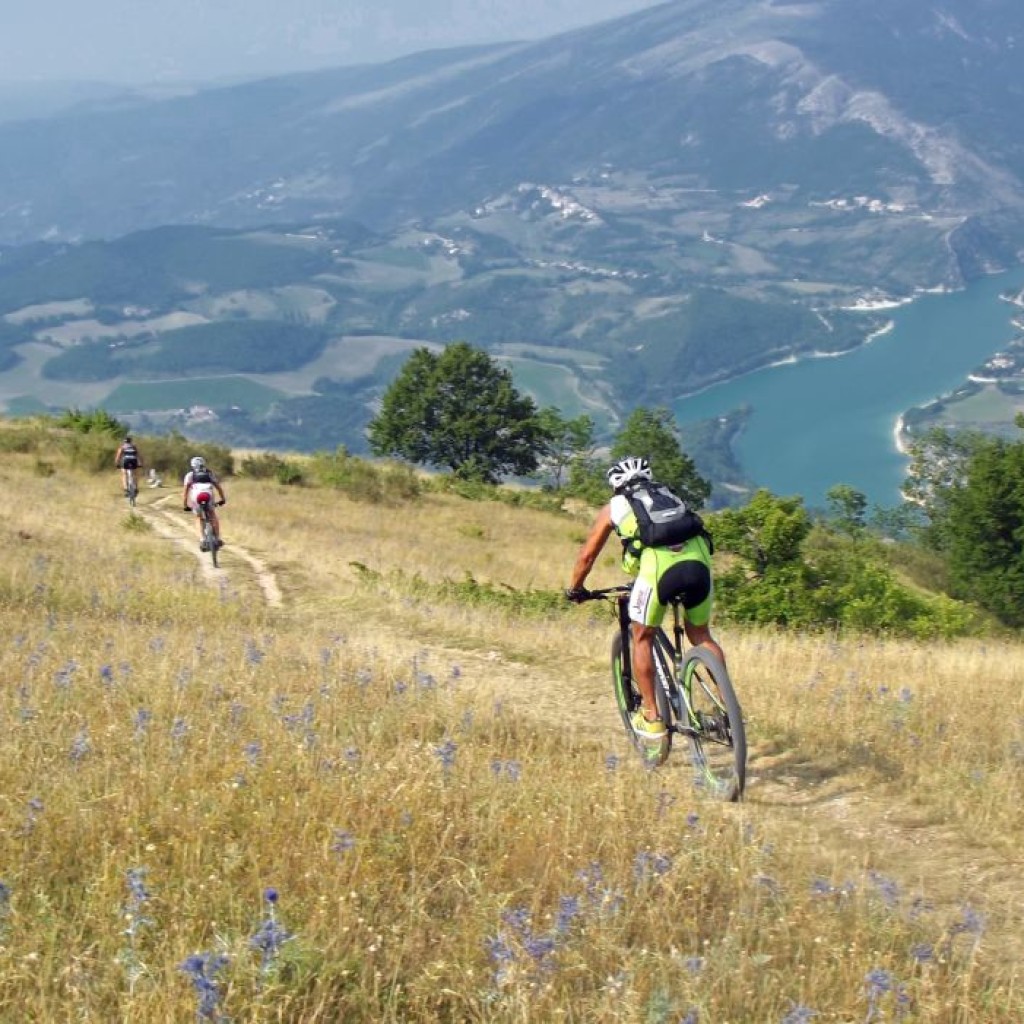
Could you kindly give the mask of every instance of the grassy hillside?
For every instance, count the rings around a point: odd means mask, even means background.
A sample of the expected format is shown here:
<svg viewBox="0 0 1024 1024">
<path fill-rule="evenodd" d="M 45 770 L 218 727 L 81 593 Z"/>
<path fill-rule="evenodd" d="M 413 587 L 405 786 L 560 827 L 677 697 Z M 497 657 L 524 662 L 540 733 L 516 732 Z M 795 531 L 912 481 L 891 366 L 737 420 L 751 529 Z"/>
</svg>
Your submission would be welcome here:
<svg viewBox="0 0 1024 1024">
<path fill-rule="evenodd" d="M 749 795 L 741 806 L 714 804 L 694 791 L 681 750 L 656 772 L 644 771 L 622 736 L 607 674 L 608 615 L 557 601 L 588 519 L 434 492 L 395 501 L 357 502 L 335 488 L 294 488 L 246 478 L 228 479 L 221 572 L 199 559 L 175 482 L 143 493 L 136 516 L 126 510 L 116 477 L 73 470 L 56 435 L 0 429 L 0 475 L 6 496 L 0 593 L 2 695 L 0 699 L 0 1020 L 179 1022 L 187 1019 L 310 1022 L 779 1022 L 814 1021 L 1017 1022 L 1024 1016 L 1019 871 L 1024 751 L 1023 644 L 994 641 L 920 645 L 864 639 L 719 630 L 744 705 L 752 744 Z M 619 580 L 610 548 L 592 577 L 595 583 Z"/>
</svg>

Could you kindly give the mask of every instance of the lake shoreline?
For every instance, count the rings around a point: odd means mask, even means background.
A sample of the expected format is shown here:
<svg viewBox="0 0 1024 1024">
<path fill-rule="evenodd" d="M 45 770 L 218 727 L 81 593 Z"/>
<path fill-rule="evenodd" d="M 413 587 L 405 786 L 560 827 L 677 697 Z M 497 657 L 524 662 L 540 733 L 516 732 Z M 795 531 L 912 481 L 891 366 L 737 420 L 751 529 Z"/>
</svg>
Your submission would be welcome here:
<svg viewBox="0 0 1024 1024">
<path fill-rule="evenodd" d="M 1018 328 L 1007 326 L 1009 319 L 1024 320 L 1015 308 L 1009 312 L 1004 302 L 1024 303 L 1024 263 L 1002 273 L 983 276 L 958 289 L 919 290 L 883 321 L 876 308 L 859 344 L 841 352 L 777 352 L 757 369 L 686 392 L 673 402 L 672 409 L 680 426 L 718 418 L 743 405 L 752 409 L 748 426 L 734 444 L 735 460 L 745 477 L 778 493 L 800 494 L 813 505 L 837 482 L 847 483 L 882 505 L 896 501 L 911 445 L 919 431 L 911 411 L 935 401 L 935 395 L 954 395 L 970 372 L 977 372 Z M 836 363 L 836 355 L 850 356 Z"/>
</svg>

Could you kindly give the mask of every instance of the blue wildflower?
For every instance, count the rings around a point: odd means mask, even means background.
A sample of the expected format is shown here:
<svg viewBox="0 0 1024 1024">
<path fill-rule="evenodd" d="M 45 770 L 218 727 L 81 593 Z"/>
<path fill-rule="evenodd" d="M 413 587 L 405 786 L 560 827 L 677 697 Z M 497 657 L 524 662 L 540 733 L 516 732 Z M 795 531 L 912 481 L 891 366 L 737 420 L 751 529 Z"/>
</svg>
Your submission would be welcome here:
<svg viewBox="0 0 1024 1024">
<path fill-rule="evenodd" d="M 575 896 L 566 896 L 562 895 L 559 902 L 559 912 L 555 924 L 555 933 L 562 934 L 568 931 L 573 921 L 580 915 L 581 911 L 579 898 Z"/>
<path fill-rule="evenodd" d="M 92 749 L 87 730 L 82 729 L 73 740 L 69 755 L 72 761 L 76 762 L 80 762 L 89 754 Z"/>
<path fill-rule="evenodd" d="M 268 915 L 249 939 L 249 947 L 261 952 L 261 972 L 265 974 L 272 969 L 282 945 L 295 936 L 286 930 L 277 919 L 276 911 L 279 895 L 275 888 L 269 887 L 264 892 L 264 898 L 268 905 Z"/>
<path fill-rule="evenodd" d="M 221 993 L 216 977 L 217 973 L 229 962 L 226 955 L 207 952 L 190 956 L 177 967 L 190 978 L 199 998 L 196 1017 L 200 1020 L 222 1021 L 227 1019 L 219 1012 Z"/>
<path fill-rule="evenodd" d="M 671 868 L 672 862 L 670 858 L 662 854 L 641 851 L 636 854 L 634 859 L 633 872 L 638 884 L 642 884 L 652 878 L 663 875 Z"/>
<path fill-rule="evenodd" d="M 145 734 L 148 727 L 152 720 L 152 712 L 144 708 L 139 708 L 135 713 L 133 720 L 136 740 L 140 738 Z"/>
<path fill-rule="evenodd" d="M 336 828 L 333 834 L 333 838 L 331 846 L 331 851 L 341 854 L 345 853 L 351 850 L 356 846 L 356 838 L 347 830 Z"/>
<path fill-rule="evenodd" d="M 780 1024 L 809 1024 L 812 1018 L 819 1015 L 819 1012 L 803 1005 L 792 1004 L 791 1008 L 782 1019 Z"/>
<path fill-rule="evenodd" d="M 434 747 L 434 753 L 438 758 L 446 775 L 449 773 L 454 766 L 457 750 L 457 745 L 453 739 L 449 738 L 441 744 Z"/>
<path fill-rule="evenodd" d="M 874 884 L 886 906 L 893 908 L 899 903 L 900 897 L 900 889 L 898 883 L 894 880 L 886 877 L 876 871 L 871 871 L 868 876 L 870 881 Z"/>
</svg>

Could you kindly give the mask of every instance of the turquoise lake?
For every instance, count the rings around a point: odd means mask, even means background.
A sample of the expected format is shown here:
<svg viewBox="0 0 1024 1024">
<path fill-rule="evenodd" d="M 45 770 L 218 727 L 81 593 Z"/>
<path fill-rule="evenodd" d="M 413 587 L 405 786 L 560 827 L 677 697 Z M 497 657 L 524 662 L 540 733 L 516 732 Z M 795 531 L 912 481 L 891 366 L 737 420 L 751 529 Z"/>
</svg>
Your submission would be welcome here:
<svg viewBox="0 0 1024 1024">
<path fill-rule="evenodd" d="M 999 294 L 1017 290 L 1024 284 L 1024 266 L 974 282 L 961 292 L 921 295 L 910 304 L 879 313 L 895 323 L 892 331 L 849 353 L 833 358 L 814 358 L 761 370 L 676 401 L 672 408 L 680 424 L 714 417 L 748 404 L 753 411 L 736 445 L 736 454 L 748 478 L 779 495 L 802 495 L 808 506 L 823 507 L 827 490 L 838 482 L 848 484 L 868 495 L 869 502 L 889 506 L 897 504 L 908 461 L 894 447 L 896 419 L 910 407 L 921 405 L 958 387 L 971 372 L 1016 335 L 1010 321 L 1020 309 L 1000 300 Z"/>
</svg>

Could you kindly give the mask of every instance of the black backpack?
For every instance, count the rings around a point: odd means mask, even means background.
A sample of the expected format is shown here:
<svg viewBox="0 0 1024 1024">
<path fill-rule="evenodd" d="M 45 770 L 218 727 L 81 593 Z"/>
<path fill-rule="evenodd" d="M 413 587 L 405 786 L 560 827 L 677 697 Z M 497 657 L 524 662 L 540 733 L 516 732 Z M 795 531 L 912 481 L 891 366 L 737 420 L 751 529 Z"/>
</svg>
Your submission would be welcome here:
<svg viewBox="0 0 1024 1024">
<path fill-rule="evenodd" d="M 703 535 L 708 543 L 709 551 L 713 551 L 713 544 L 700 515 L 688 507 L 685 502 L 668 487 L 653 481 L 639 481 L 622 492 L 630 504 L 638 525 L 638 537 L 643 547 L 672 547 L 680 545 L 697 536 Z"/>
</svg>

